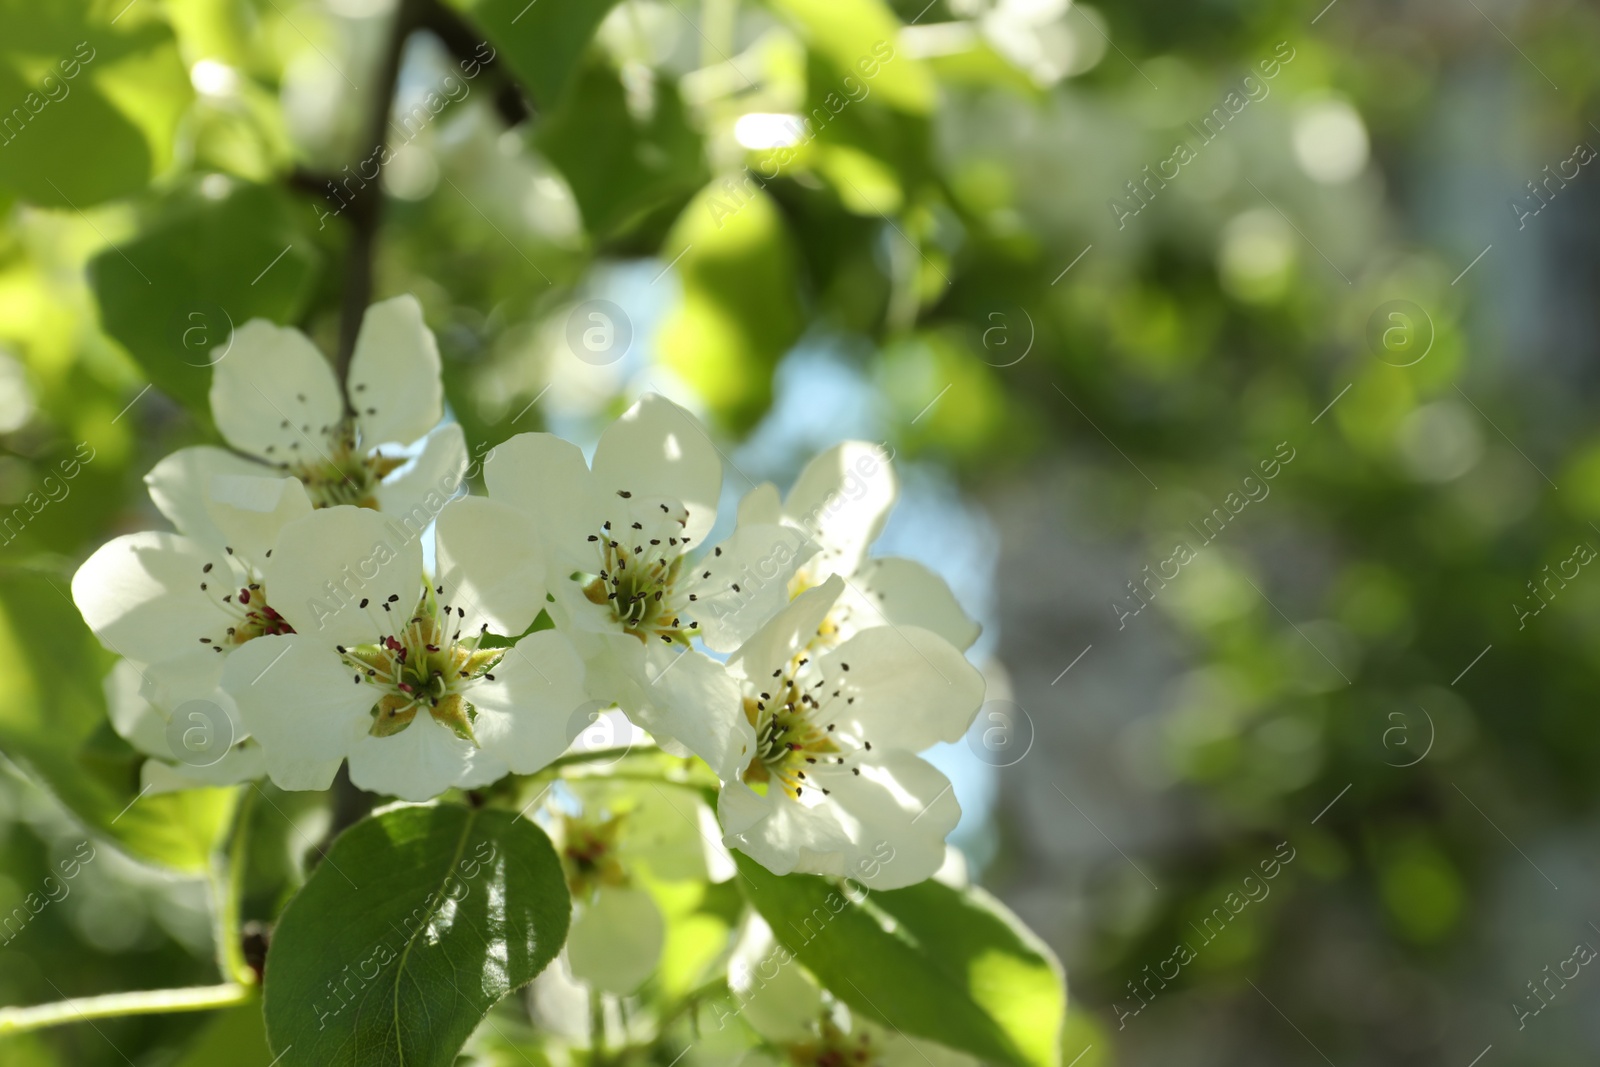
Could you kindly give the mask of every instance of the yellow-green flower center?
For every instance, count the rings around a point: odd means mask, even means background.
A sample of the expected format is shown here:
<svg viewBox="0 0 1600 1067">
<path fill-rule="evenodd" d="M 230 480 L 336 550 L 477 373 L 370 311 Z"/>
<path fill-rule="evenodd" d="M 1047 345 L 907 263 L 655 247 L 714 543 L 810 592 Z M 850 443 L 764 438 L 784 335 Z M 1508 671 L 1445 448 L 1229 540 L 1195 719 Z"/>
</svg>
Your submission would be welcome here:
<svg viewBox="0 0 1600 1067">
<path fill-rule="evenodd" d="M 426 588 L 411 618 L 399 632 L 355 648 L 338 647 L 341 656 L 355 671 L 355 683 L 372 685 L 381 692 L 369 712 L 374 720 L 369 732 L 374 736 L 390 736 L 407 728 L 419 712 L 426 709 L 432 717 L 464 740 L 476 742 L 471 728 L 478 711 L 464 695 L 482 680 L 493 680 L 492 669 L 506 652 L 501 648 L 479 649 L 482 631 L 463 641 L 456 625 L 465 611 L 439 605 L 434 588 Z"/>
</svg>

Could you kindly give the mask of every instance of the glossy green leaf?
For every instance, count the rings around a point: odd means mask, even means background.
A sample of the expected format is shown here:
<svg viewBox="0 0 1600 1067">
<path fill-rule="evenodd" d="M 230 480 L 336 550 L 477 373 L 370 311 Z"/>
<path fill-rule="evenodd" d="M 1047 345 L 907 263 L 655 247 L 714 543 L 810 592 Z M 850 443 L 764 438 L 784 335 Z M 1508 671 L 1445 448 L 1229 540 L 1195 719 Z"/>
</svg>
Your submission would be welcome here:
<svg viewBox="0 0 1600 1067">
<path fill-rule="evenodd" d="M 625 92 L 616 72 L 598 59 L 586 65 L 578 76 L 575 89 L 541 124 L 535 144 L 567 179 L 589 233 L 607 238 L 664 205 L 675 208 L 694 193 L 707 176 L 699 136 L 690 126 L 675 86 L 669 81 L 658 83 L 653 107 L 647 115 L 637 116 L 629 109 Z"/>
<path fill-rule="evenodd" d="M 533 979 L 557 954 L 569 929 L 570 901 L 558 858 L 543 831 L 513 813 L 449 805 L 392 807 L 360 822 L 340 836 L 280 918 L 273 935 L 265 973 L 265 1011 L 269 1040 L 283 1067 L 449 1066 L 468 1036 L 499 999 Z"/>
<path fill-rule="evenodd" d="M 771 398 L 771 372 L 781 356 L 796 342 L 802 330 L 795 250 L 784 219 L 770 196 L 754 181 L 727 180 L 707 186 L 682 212 L 660 253 L 680 277 L 683 299 L 662 325 L 658 340 L 662 360 L 699 392 L 725 423 L 748 427 L 764 412 Z"/>
<path fill-rule="evenodd" d="M 200 789 L 168 794 L 142 795 L 138 773 L 143 760 L 124 745 L 115 748 L 102 742 L 106 713 L 101 681 L 111 665 L 111 657 L 100 649 L 71 602 L 67 579 L 42 572 L 8 568 L 0 573 L 0 671 L 8 680 L 7 699 L 0 702 L 0 749 L 48 788 L 92 830 L 112 839 L 136 858 L 187 873 L 203 872 L 231 814 L 235 793 L 225 789 Z"/>
<path fill-rule="evenodd" d="M 309 299 L 316 257 L 306 228 L 312 219 L 309 207 L 301 217 L 283 193 L 268 187 L 234 184 L 218 197 L 181 193 L 138 238 L 104 249 L 88 266 L 100 307 L 102 327 L 128 350 L 158 387 L 205 418 L 212 364 L 224 357 L 231 329 L 257 316 L 281 323 L 296 321 Z"/>
<path fill-rule="evenodd" d="M 530 3 L 526 0 L 451 0 L 464 10 L 482 29 L 541 109 L 552 108 L 562 99 L 595 32 L 617 0 L 562 0 L 558 2 Z"/>
<path fill-rule="evenodd" d="M 261 1005 L 251 1002 L 219 1013 L 187 1050 L 186 1054 L 172 1067 L 275 1067 L 267 1045 Z"/>
<path fill-rule="evenodd" d="M 0 4 L 0 185 L 36 204 L 73 209 L 138 191 L 169 163 L 177 121 L 193 96 L 173 35 L 155 4 L 117 14 L 117 5 L 80 3 L 40 4 L 6 0 Z"/>
<path fill-rule="evenodd" d="M 775 937 L 835 995 L 853 1008 L 913 1036 L 926 1038 L 992 1062 L 1028 1067 L 1054 1067 L 1060 1060 L 1059 1039 L 1066 1006 L 1065 980 L 1056 958 L 1004 906 L 980 889 L 958 890 L 932 880 L 902 889 L 872 892 L 809 875 L 775 876 L 744 856 L 737 856 L 746 896 L 772 927 Z"/>
</svg>

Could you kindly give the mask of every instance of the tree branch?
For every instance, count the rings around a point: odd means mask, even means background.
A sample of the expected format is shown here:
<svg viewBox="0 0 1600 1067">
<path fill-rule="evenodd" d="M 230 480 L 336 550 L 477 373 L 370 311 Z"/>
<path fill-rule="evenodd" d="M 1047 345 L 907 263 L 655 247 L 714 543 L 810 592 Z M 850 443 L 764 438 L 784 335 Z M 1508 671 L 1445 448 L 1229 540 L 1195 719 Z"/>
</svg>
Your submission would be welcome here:
<svg viewBox="0 0 1600 1067">
<path fill-rule="evenodd" d="M 503 121 L 511 128 L 536 116 L 536 107 L 526 88 L 500 61 L 497 54 L 491 50 L 491 58 L 485 60 L 479 51 L 486 42 L 479 30 L 458 12 L 439 0 L 419 0 L 418 28 L 429 30 L 460 61 L 477 64 L 497 81 L 494 104 Z"/>
<path fill-rule="evenodd" d="M 344 382 L 363 315 L 372 297 L 375 245 L 382 214 L 382 195 L 380 187 L 373 190 L 372 195 L 355 197 L 349 205 L 351 213 L 351 233 L 347 256 L 336 369 L 340 381 Z M 390 116 L 406 40 L 417 25 L 421 0 L 400 0 L 396 7 L 388 40 L 382 56 L 361 143 L 366 155 L 356 165 L 375 154 L 380 155 L 387 142 Z"/>
</svg>

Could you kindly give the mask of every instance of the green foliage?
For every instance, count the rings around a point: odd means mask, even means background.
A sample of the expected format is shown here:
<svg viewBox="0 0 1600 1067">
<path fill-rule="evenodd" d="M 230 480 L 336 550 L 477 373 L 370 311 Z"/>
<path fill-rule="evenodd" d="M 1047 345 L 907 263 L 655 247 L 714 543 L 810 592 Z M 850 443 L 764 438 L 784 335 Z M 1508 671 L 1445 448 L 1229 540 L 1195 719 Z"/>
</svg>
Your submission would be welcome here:
<svg viewBox="0 0 1600 1067">
<path fill-rule="evenodd" d="M 318 255 L 284 194 L 272 187 L 225 183 L 225 192 L 215 197 L 193 189 L 174 194 L 159 205 L 149 226 L 133 242 L 101 252 L 88 266 L 106 332 L 123 344 L 154 383 L 204 421 L 209 418 L 207 399 L 212 365 L 226 357 L 230 330 L 255 317 L 293 323 L 305 311 Z"/>
<path fill-rule="evenodd" d="M 503 996 L 532 980 L 555 956 L 566 937 L 570 904 L 560 865 L 548 839 L 536 826 L 512 813 L 446 805 L 393 807 L 364 820 L 341 835 L 279 919 L 267 959 L 265 1009 L 269 1040 L 286 1067 L 362 1067 L 381 1064 L 449 1065 L 474 1027 Z"/>
<path fill-rule="evenodd" d="M 981 890 L 960 891 L 931 880 L 904 889 L 872 892 L 809 875 L 776 876 L 743 857 L 737 857 L 746 894 L 771 927 L 775 937 L 831 991 L 851 1007 L 913 1036 L 928 1038 L 992 1062 L 1027 1067 L 1052 1067 L 1060 1062 L 1060 1029 L 1066 1005 L 1065 979 L 1053 955 L 1007 909 Z"/>
<path fill-rule="evenodd" d="M 684 208 L 666 241 L 662 255 L 676 257 L 675 268 L 683 287 L 683 301 L 663 325 L 658 340 L 662 361 L 692 385 L 725 421 L 741 429 L 751 426 L 770 404 L 772 369 L 799 336 L 802 323 L 796 288 L 795 249 L 783 216 L 767 194 L 753 183 L 739 184 L 730 180 L 709 185 Z"/>
<path fill-rule="evenodd" d="M 0 7 L 0 40 L 5 42 L 0 72 L 0 185 L 33 203 L 55 207 L 82 208 L 139 191 L 171 161 L 175 128 L 192 94 L 172 32 L 151 8 L 118 17 L 113 5 L 86 2 L 41 5 L 9 0 Z"/>
<path fill-rule="evenodd" d="M 561 3 L 530 4 L 523 0 L 450 0 L 468 13 L 486 33 L 495 47 L 504 51 L 510 66 L 540 108 L 552 109 L 567 96 L 595 30 L 618 0 L 571 0 Z M 579 88 L 575 95 L 586 95 Z"/>
<path fill-rule="evenodd" d="M 64 581 L 44 572 L 5 570 L 0 588 L 0 673 L 10 680 L 8 699 L 0 703 L 0 746 L 46 786 L 96 835 L 112 839 L 133 856 L 175 871 L 193 874 L 206 870 L 216 843 L 233 811 L 234 789 L 204 789 L 144 796 L 139 785 L 140 757 L 113 735 L 105 744 L 105 704 L 99 683 L 112 662 L 83 627 Z"/>
<path fill-rule="evenodd" d="M 575 90 L 563 98 L 540 127 L 534 143 L 567 178 L 588 230 L 601 240 L 620 234 L 655 213 L 676 206 L 704 180 L 705 168 L 700 138 L 690 125 L 677 90 L 671 83 L 657 87 L 657 95 L 649 114 L 641 116 L 630 110 L 618 72 L 596 57 L 577 70 Z"/>
</svg>

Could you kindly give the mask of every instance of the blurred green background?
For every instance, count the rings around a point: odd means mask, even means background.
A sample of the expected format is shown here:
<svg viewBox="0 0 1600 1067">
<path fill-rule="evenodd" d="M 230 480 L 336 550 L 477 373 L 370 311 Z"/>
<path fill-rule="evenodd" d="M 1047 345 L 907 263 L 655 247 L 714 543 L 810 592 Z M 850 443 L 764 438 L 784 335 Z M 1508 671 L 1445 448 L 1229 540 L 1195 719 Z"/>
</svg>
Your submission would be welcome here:
<svg viewBox="0 0 1600 1067">
<path fill-rule="evenodd" d="M 73 568 L 109 535 L 159 524 L 139 481 L 172 448 L 215 439 L 205 407 L 212 347 L 255 315 L 299 325 L 334 352 L 348 304 L 414 291 L 441 341 L 450 408 L 475 454 L 519 431 L 549 428 L 584 442 L 643 390 L 668 393 L 704 413 L 729 458 L 728 500 L 846 436 L 884 441 L 895 450 L 903 501 L 879 548 L 932 564 L 987 627 L 978 647 L 992 690 L 968 743 L 938 753 L 967 811 L 957 837 L 975 876 L 1017 909 L 1063 956 L 1074 997 L 1062 1062 L 1098 1064 L 1593 1064 L 1600 1046 L 1600 976 L 1551 978 L 1583 943 L 1600 946 L 1597 792 L 1600 581 L 1584 565 L 1600 545 L 1600 436 L 1594 427 L 1600 250 L 1600 9 L 1574 0 L 1217 0 L 1084 5 L 1063 0 L 61 0 L 0 0 L 0 750 L 0 915 L 7 914 L 89 839 L 99 844 L 61 899 L 0 940 L 0 1004 L 212 980 L 202 875 L 229 793 L 139 799 L 136 756 L 106 725 L 100 679 L 109 666 L 65 595 Z M 0 1043 L 6 1064 L 267 1064 L 250 1009 L 75 1026 Z M 329 823 L 321 798 L 271 792 L 258 806 L 248 915 L 270 919 Z"/>
</svg>

